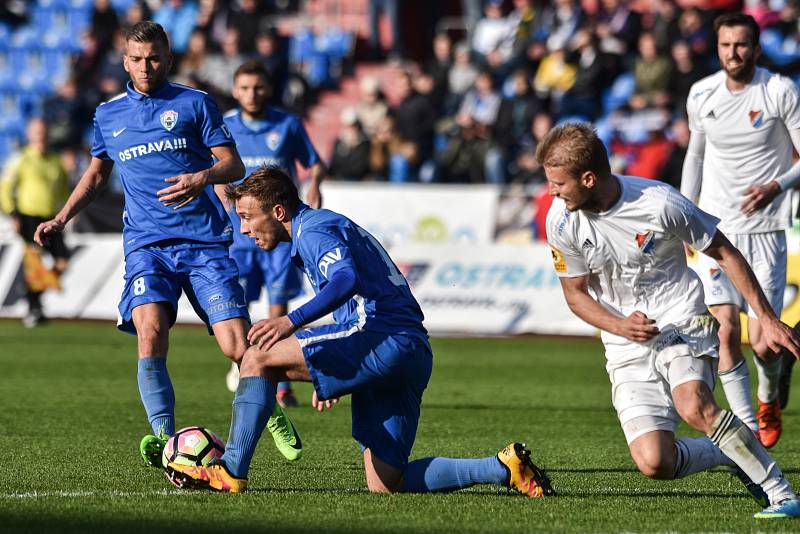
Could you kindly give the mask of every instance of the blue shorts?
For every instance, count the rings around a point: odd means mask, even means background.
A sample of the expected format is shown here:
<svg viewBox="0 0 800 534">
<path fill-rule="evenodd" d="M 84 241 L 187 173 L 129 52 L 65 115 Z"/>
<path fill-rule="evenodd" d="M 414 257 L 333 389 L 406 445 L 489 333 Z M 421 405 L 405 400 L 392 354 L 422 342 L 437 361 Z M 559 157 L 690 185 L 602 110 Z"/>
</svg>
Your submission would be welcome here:
<svg viewBox="0 0 800 534">
<path fill-rule="evenodd" d="M 230 253 L 238 268 L 239 274 L 239 281 L 244 289 L 247 303 L 259 300 L 262 286 L 267 287 L 269 304 L 284 304 L 301 295 L 303 291 L 302 272 L 290 261 L 291 247 L 290 243 L 280 243 L 273 251 L 266 251 L 259 249 L 240 249 L 232 248 Z"/>
<path fill-rule="evenodd" d="M 168 240 L 143 247 L 129 253 L 125 260 L 125 285 L 119 306 L 120 319 L 117 328 L 128 333 L 136 334 L 132 319 L 132 310 L 136 307 L 148 303 L 165 302 L 171 305 L 170 327 L 175 322 L 179 298 L 184 290 L 196 313 L 205 323 L 212 334 L 211 325 L 232 318 L 243 318 L 249 322 L 249 316 L 242 288 L 238 282 L 238 271 L 234 262 L 229 256 L 227 246 L 220 244 L 210 244 L 177 240 Z"/>
<path fill-rule="evenodd" d="M 432 351 L 426 339 L 405 334 L 391 334 L 359 330 L 353 325 L 327 325 L 296 332 L 317 396 L 323 400 L 350 394 L 352 399 L 352 435 L 364 448 L 368 448 L 385 463 L 401 469 L 406 466 L 415 438 L 419 420 L 422 396 L 430 378 L 432 369 Z"/>
</svg>

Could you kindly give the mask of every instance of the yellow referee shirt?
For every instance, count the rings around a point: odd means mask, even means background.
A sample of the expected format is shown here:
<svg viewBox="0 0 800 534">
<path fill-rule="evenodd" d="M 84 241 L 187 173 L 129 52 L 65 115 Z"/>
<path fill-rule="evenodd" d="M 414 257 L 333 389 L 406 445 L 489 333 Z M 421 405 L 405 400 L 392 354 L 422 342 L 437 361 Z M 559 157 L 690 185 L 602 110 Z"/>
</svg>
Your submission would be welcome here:
<svg viewBox="0 0 800 534">
<path fill-rule="evenodd" d="M 0 183 L 0 209 L 9 214 L 15 212 L 25 215 L 49 218 L 55 215 L 65 202 L 69 194 L 69 185 L 66 171 L 58 155 L 50 152 L 41 154 L 28 145 L 21 152 L 10 159 L 5 168 Z"/>
</svg>

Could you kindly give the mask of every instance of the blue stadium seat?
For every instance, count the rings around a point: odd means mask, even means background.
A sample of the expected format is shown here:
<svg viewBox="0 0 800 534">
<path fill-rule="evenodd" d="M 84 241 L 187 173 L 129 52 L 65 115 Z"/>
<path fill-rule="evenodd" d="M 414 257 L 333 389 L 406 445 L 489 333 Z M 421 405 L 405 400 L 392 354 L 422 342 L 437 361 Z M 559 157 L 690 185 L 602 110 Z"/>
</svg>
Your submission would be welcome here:
<svg viewBox="0 0 800 534">
<path fill-rule="evenodd" d="M 635 75 L 631 72 L 624 72 L 615 79 L 610 88 L 605 91 L 602 97 L 602 104 L 605 115 L 627 104 L 634 92 L 635 86 Z"/>
<path fill-rule="evenodd" d="M 111 0 L 111 4 L 114 9 L 118 12 L 125 12 L 134 4 L 136 0 Z"/>
<path fill-rule="evenodd" d="M 18 136 L 23 134 L 25 128 L 26 116 L 24 112 L 24 105 L 18 93 L 8 92 L 4 93 L 0 93 L 0 132 L 9 135 L 14 135 Z"/>
<path fill-rule="evenodd" d="M 300 30 L 291 36 L 289 46 L 289 60 L 291 64 L 298 66 L 309 59 L 314 53 L 314 36 L 310 29 L 306 28 Z"/>
</svg>

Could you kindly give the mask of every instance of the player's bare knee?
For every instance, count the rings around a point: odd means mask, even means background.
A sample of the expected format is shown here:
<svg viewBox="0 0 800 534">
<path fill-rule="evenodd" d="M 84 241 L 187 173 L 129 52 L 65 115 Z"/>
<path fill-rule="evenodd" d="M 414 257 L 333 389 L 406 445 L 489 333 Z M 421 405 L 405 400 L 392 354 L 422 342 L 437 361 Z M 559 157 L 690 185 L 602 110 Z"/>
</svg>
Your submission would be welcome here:
<svg viewBox="0 0 800 534">
<path fill-rule="evenodd" d="M 720 409 L 714 402 L 706 402 L 701 398 L 696 398 L 682 404 L 678 409 L 681 418 L 691 427 L 696 430 L 706 433 L 710 430 L 714 422 L 719 415 Z"/>
<path fill-rule="evenodd" d="M 168 327 L 162 327 L 158 321 L 144 321 L 137 326 L 137 337 L 140 354 L 144 356 L 166 356 L 166 352 L 168 343 Z"/>
<path fill-rule="evenodd" d="M 220 343 L 220 347 L 224 355 L 229 359 L 236 363 L 241 363 L 248 347 L 246 341 L 243 339 L 230 339 Z"/>
<path fill-rule="evenodd" d="M 649 478 L 660 480 L 669 480 L 674 478 L 675 468 L 675 461 L 673 457 L 660 450 L 643 450 L 633 455 L 634 462 L 641 473 Z"/>
</svg>

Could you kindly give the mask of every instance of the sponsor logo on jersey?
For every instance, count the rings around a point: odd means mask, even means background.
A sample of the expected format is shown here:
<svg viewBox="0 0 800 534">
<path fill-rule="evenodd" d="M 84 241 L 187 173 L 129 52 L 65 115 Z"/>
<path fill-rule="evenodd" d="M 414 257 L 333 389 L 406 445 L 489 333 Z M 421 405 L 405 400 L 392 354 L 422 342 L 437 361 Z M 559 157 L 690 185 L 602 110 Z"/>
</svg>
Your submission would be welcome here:
<svg viewBox="0 0 800 534">
<path fill-rule="evenodd" d="M 562 253 L 557 249 L 551 246 L 551 253 L 555 269 L 557 273 L 567 273 L 567 267 L 566 262 Z"/>
<path fill-rule="evenodd" d="M 242 161 L 247 168 L 256 168 L 264 166 L 272 168 L 278 168 L 283 170 L 287 169 L 281 158 L 254 156 L 242 156 Z"/>
<path fill-rule="evenodd" d="M 276 150 L 280 144 L 281 138 L 280 134 L 277 132 L 271 132 L 266 135 L 266 144 L 268 148 L 272 150 Z"/>
<path fill-rule="evenodd" d="M 323 276 L 327 278 L 327 272 L 329 267 L 333 264 L 342 259 L 342 253 L 339 246 L 332 251 L 327 252 L 323 257 L 323 259 L 319 262 L 318 267 Z"/>
<path fill-rule="evenodd" d="M 713 110 L 710 110 L 708 114 L 707 113 L 706 118 L 711 120 L 715 120 L 716 118 L 715 114 Z"/>
<path fill-rule="evenodd" d="M 168 110 L 163 112 L 160 116 L 160 121 L 162 125 L 167 131 L 171 131 L 177 123 L 178 117 L 178 113 L 173 110 Z"/>
<path fill-rule="evenodd" d="M 748 114 L 749 119 L 752 126 L 757 129 L 763 124 L 764 114 L 763 110 L 751 110 Z"/>
<path fill-rule="evenodd" d="M 225 123 L 221 124 L 220 128 L 224 135 L 228 138 L 232 138 L 232 135 L 229 129 Z"/>
<path fill-rule="evenodd" d="M 587 238 L 583 243 L 582 246 L 582 250 L 587 251 L 595 247 L 594 243 L 590 240 L 592 239 Z"/>
<path fill-rule="evenodd" d="M 709 272 L 711 280 L 715 281 L 720 279 L 721 274 L 721 270 L 719 268 L 713 267 L 709 269 Z"/>
<path fill-rule="evenodd" d="M 184 138 L 172 138 L 133 146 L 120 151 L 118 155 L 120 161 L 126 161 L 157 152 L 182 150 L 187 148 L 187 140 Z"/>
<path fill-rule="evenodd" d="M 220 300 L 222 299 L 222 295 L 220 294 L 215 294 L 208 298 L 208 302 L 209 304 Z"/>
<path fill-rule="evenodd" d="M 562 219 L 559 223 L 557 230 L 559 236 L 562 234 L 568 221 L 569 221 L 570 213 L 569 211 L 565 209 L 563 214 Z"/>
<path fill-rule="evenodd" d="M 647 253 L 651 251 L 654 245 L 654 233 L 651 231 L 643 233 L 637 233 L 635 237 L 636 242 L 638 247 L 642 252 Z"/>
</svg>

